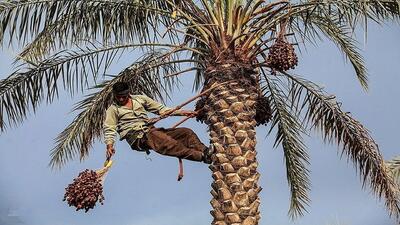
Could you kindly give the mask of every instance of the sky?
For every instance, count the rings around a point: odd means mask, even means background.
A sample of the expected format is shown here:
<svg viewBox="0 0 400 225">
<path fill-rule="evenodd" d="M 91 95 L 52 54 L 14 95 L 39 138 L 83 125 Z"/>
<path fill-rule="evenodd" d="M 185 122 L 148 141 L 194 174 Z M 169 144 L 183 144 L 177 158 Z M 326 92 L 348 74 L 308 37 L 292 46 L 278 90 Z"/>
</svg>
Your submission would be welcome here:
<svg viewBox="0 0 400 225">
<path fill-rule="evenodd" d="M 184 161 L 185 176 L 181 182 L 176 181 L 178 166 L 178 159 L 161 156 L 154 152 L 147 158 L 143 153 L 132 151 L 125 142 L 117 142 L 114 164 L 105 181 L 105 203 L 86 213 L 75 210 L 62 201 L 65 188 L 79 172 L 87 168 L 96 169 L 100 168 L 104 160 L 105 148 L 104 143 L 96 142 L 88 159 L 82 162 L 78 160 L 70 161 L 61 171 L 53 171 L 47 166 L 50 158 L 48 153 L 54 145 L 54 139 L 73 119 L 76 114 L 71 112 L 73 104 L 79 101 L 82 96 L 71 97 L 63 92 L 59 100 L 50 105 L 44 104 L 21 125 L 0 134 L 0 225 L 95 225 L 117 224 L 122 225 L 202 225 L 211 223 L 210 207 L 211 173 L 206 164 Z M 337 147 L 323 142 L 319 133 L 313 133 L 305 139 L 311 158 L 311 203 L 307 213 L 302 217 L 292 221 L 287 216 L 290 195 L 286 178 L 282 148 L 273 148 L 274 134 L 267 136 L 267 127 L 257 127 L 257 150 L 261 177 L 259 185 L 264 188 L 260 194 L 261 202 L 261 225 L 395 225 L 395 221 L 389 217 L 384 207 L 384 202 L 377 200 L 368 188 L 363 189 L 352 163 L 347 161 L 346 157 L 341 158 Z M 335 94 L 342 105 L 343 110 L 349 112 L 367 127 L 378 144 L 385 159 L 390 159 L 400 153 L 398 128 L 400 124 L 399 87 L 400 79 L 398 66 L 400 62 L 400 46 L 398 42 L 400 34 L 400 27 L 395 25 L 386 25 L 382 27 L 372 24 L 368 29 L 368 35 L 366 40 L 359 34 L 360 45 L 370 76 L 368 93 L 362 89 L 351 66 L 333 44 L 325 40 L 317 46 L 309 46 L 299 54 L 299 65 L 293 72 L 322 85 L 328 93 Z M 173 93 L 172 100 L 166 102 L 168 106 L 176 106 L 196 94 L 191 91 L 193 74 L 183 74 L 181 90 Z M 11 65 L 13 52 L 18 50 L 4 48 L 0 53 L 0 79 L 4 79 L 13 69 Z M 183 125 L 195 131 L 203 142 L 208 143 L 207 127 L 191 119 Z M 130 58 L 122 58 L 113 68 L 115 74 L 128 63 Z M 180 118 L 170 118 L 157 125 L 166 127 L 171 126 Z M 192 104 L 185 109 L 194 109 Z"/>
</svg>

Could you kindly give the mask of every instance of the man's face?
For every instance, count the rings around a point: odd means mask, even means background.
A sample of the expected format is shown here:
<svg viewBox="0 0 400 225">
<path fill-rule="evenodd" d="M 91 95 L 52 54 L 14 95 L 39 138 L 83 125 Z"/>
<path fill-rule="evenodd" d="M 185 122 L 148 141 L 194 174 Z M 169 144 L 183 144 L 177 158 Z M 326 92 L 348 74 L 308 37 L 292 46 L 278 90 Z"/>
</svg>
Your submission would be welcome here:
<svg viewBox="0 0 400 225">
<path fill-rule="evenodd" d="M 115 99 L 117 103 L 117 104 L 122 105 L 128 104 L 127 103 L 129 99 L 129 95 L 127 94 L 125 95 L 115 95 Z"/>
</svg>

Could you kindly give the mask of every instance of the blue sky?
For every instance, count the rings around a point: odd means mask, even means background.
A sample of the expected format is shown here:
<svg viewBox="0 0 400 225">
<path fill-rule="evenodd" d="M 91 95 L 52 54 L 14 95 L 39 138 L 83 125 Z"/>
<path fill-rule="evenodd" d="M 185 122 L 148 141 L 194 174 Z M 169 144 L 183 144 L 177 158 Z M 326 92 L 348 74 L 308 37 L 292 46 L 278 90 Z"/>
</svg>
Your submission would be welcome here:
<svg viewBox="0 0 400 225">
<path fill-rule="evenodd" d="M 131 151 L 125 142 L 116 143 L 115 163 L 107 178 L 105 186 L 105 204 L 96 208 L 88 213 L 76 212 L 61 201 L 64 193 L 64 189 L 80 171 L 87 168 L 95 169 L 100 167 L 104 158 L 105 146 L 99 142 L 94 145 L 89 159 L 81 163 L 77 160 L 69 163 L 60 171 L 52 171 L 48 166 L 50 149 L 54 146 L 54 139 L 74 118 L 75 114 L 70 112 L 73 104 L 79 100 L 79 96 L 72 98 L 62 93 L 60 99 L 51 105 L 43 104 L 36 114 L 29 116 L 25 123 L 0 135 L 0 225 L 26 224 L 31 225 L 86 225 L 90 224 L 103 225 L 111 224 L 128 225 L 199 225 L 210 224 L 211 174 L 207 166 L 200 163 L 185 162 L 185 178 L 180 182 L 175 181 L 178 168 L 177 159 L 162 157 L 153 152 L 148 160 L 142 153 Z M 389 218 L 382 201 L 377 201 L 368 188 L 364 190 L 352 164 L 347 162 L 345 157 L 341 160 L 336 146 L 323 143 L 319 134 L 315 133 L 305 138 L 311 157 L 311 177 L 312 185 L 310 195 L 312 202 L 305 216 L 293 222 L 288 219 L 289 195 L 282 152 L 281 148 L 272 148 L 274 135 L 266 137 L 266 127 L 258 127 L 257 131 L 259 168 L 261 175 L 260 184 L 263 188 L 261 195 L 261 224 L 276 225 L 386 225 L 395 224 L 394 220 Z M 344 111 L 348 111 L 368 128 L 378 144 L 385 159 L 389 159 L 400 153 L 399 142 L 400 108 L 398 104 L 400 79 L 398 69 L 400 61 L 399 26 L 389 25 L 382 27 L 370 25 L 368 38 L 365 44 L 361 34 L 360 43 L 370 76 L 370 88 L 368 92 L 363 91 L 357 80 L 350 64 L 345 62 L 343 55 L 328 41 L 321 42 L 318 47 L 310 46 L 299 54 L 299 66 L 293 71 L 323 86 L 327 92 L 334 94 L 343 104 Z M 183 74 L 181 91 L 173 93 L 173 101 L 166 102 L 168 106 L 176 106 L 195 94 L 191 92 L 191 80 L 194 74 Z M 0 54 L 0 79 L 4 78 L 12 71 L 11 60 L 13 50 L 4 48 Z M 193 129 L 206 144 L 208 136 L 205 125 L 189 121 L 183 125 Z M 115 73 L 130 61 L 124 58 L 113 67 Z M 172 126 L 179 118 L 173 118 L 160 123 L 159 126 Z"/>
</svg>

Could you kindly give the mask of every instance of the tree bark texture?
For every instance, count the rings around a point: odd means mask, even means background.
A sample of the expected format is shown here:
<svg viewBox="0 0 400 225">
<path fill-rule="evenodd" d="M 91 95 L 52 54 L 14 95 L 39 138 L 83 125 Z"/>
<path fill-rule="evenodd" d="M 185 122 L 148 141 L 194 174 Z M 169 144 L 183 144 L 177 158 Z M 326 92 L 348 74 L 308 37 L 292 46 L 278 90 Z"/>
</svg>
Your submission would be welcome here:
<svg viewBox="0 0 400 225">
<path fill-rule="evenodd" d="M 260 200 L 258 195 L 261 189 L 258 184 L 260 174 L 257 171 L 258 164 L 256 157 L 256 134 L 255 130 L 256 122 L 255 117 L 256 111 L 255 107 L 258 94 L 258 89 L 255 72 L 251 69 L 245 69 L 234 66 L 226 66 L 221 69 L 215 69 L 207 74 L 209 78 L 206 82 L 209 86 L 226 82 L 228 82 L 215 88 L 205 100 L 204 108 L 206 115 L 206 123 L 209 127 L 211 142 L 215 151 L 212 157 L 212 163 L 210 167 L 214 181 L 213 180 L 211 193 L 213 197 L 210 203 L 214 209 L 211 212 L 213 219 L 212 225 L 257 225 L 260 218 L 259 208 Z"/>
</svg>

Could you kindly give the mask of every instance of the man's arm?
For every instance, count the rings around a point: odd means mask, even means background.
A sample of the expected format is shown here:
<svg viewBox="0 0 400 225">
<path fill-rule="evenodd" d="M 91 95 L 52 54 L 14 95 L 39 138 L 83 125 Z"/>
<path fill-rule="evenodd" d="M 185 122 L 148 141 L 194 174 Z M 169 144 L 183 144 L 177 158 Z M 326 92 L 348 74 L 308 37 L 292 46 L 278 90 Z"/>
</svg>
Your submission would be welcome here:
<svg viewBox="0 0 400 225">
<path fill-rule="evenodd" d="M 172 110 L 172 108 L 167 107 L 164 105 L 156 101 L 145 95 L 141 95 L 139 96 L 144 102 L 144 104 L 143 104 L 146 110 L 150 112 L 155 114 L 160 115 L 164 114 L 170 110 Z"/>
<path fill-rule="evenodd" d="M 104 137 L 106 146 L 106 155 L 107 159 L 110 159 L 111 157 L 115 152 L 114 146 L 115 138 L 117 131 L 116 132 L 117 122 L 117 116 L 114 106 L 113 108 L 112 106 L 108 108 L 106 112 L 106 117 L 103 126 Z"/>
<path fill-rule="evenodd" d="M 175 109 L 167 107 L 160 103 L 152 99 L 145 95 L 141 95 L 140 97 L 145 101 L 145 107 L 147 111 L 160 115 L 166 114 L 170 112 L 170 111 Z M 176 110 L 170 115 L 177 116 L 191 116 L 196 114 L 196 112 L 188 110 Z"/>
<path fill-rule="evenodd" d="M 194 116 L 198 113 L 196 111 L 186 110 L 178 110 L 174 111 L 171 115 L 176 116 Z"/>
</svg>

